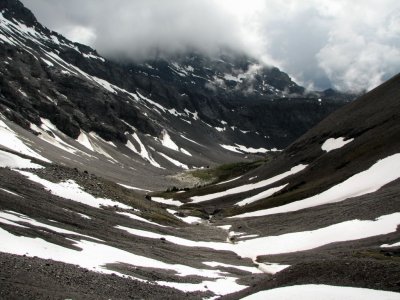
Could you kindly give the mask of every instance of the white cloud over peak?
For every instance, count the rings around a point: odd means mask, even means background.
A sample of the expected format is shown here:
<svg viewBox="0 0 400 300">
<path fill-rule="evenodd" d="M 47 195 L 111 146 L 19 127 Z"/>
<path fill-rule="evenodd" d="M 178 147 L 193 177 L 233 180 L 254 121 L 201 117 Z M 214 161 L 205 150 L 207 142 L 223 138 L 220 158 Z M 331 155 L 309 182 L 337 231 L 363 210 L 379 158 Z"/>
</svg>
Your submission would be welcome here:
<svg viewBox="0 0 400 300">
<path fill-rule="evenodd" d="M 169 54 L 194 49 L 210 54 L 219 53 L 221 47 L 227 47 L 246 52 L 261 59 L 267 64 L 276 65 L 298 80 L 301 84 L 321 89 L 331 87 L 343 90 L 358 90 L 370 89 L 399 72 L 400 68 L 400 0 L 289 0 L 285 1 L 275 0 L 170 0 L 166 1 L 152 0 L 68 0 L 22 0 L 46 26 L 59 31 L 71 39 L 90 44 L 105 56 L 137 60 L 153 56 L 160 53 Z"/>
</svg>

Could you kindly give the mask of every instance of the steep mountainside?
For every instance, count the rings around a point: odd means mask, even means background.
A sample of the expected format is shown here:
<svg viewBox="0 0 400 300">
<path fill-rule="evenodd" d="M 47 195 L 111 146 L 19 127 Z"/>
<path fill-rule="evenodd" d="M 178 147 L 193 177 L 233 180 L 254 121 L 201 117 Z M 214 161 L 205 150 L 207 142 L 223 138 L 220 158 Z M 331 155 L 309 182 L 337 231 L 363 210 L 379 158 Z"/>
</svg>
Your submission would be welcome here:
<svg viewBox="0 0 400 300">
<path fill-rule="evenodd" d="M 338 94 L 328 91 L 309 97 L 280 70 L 255 67 L 256 61 L 238 56 L 225 55 L 220 62 L 194 54 L 169 60 L 161 58 L 142 64 L 118 64 L 108 61 L 86 46 L 75 44 L 41 26 L 30 12 L 15 0 L 2 0 L 0 4 L 0 256 L 0 299 L 242 299 L 281 299 L 288 296 L 292 299 L 400 299 L 400 74 L 365 95 L 335 111 L 296 140 L 297 136 L 338 106 Z M 288 145 L 283 151 L 267 151 L 273 147 Z"/>
<path fill-rule="evenodd" d="M 76 149 L 75 140 L 86 146 L 90 155 L 102 155 L 121 164 L 127 163 L 119 158 L 123 154 L 146 164 L 150 170 L 159 168 L 176 169 L 199 167 L 241 159 L 249 153 L 265 153 L 268 149 L 283 148 L 317 122 L 348 100 L 345 95 L 341 99 L 325 97 L 320 94 L 304 95 L 304 89 L 296 84 L 284 73 L 275 68 L 263 67 L 256 61 L 245 56 L 231 53 L 222 56 L 216 60 L 194 53 L 167 60 L 161 58 L 141 64 L 122 64 L 107 60 L 89 47 L 74 43 L 40 25 L 30 11 L 16 0 L 8 0 L 0 2 L 0 70 L 1 74 L 0 91 L 0 111 L 5 117 L 44 140 L 47 131 L 46 141 L 59 138 Z M 46 153 L 52 161 L 64 162 L 59 157 L 70 154 L 54 155 Z M 205 156 L 203 146 L 210 150 Z M 34 139 L 28 134 L 27 139 Z"/>
<path fill-rule="evenodd" d="M 95 174 L 69 167 L 46 163 L 40 155 L 38 148 L 27 148 L 17 132 L 17 126 L 9 127 L 3 122 L 1 128 L 2 140 L 6 140 L 23 154 L 6 149 L 0 150 L 0 263 L 1 267 L 0 296 L 4 298 L 35 298 L 118 299 L 137 298 L 196 299 L 222 296 L 226 299 L 239 299 L 248 295 L 261 298 L 278 294 L 312 295 L 321 298 L 334 294 L 336 299 L 348 299 L 356 296 L 368 299 L 399 299 L 399 234 L 400 214 L 399 75 L 388 82 L 341 109 L 300 138 L 286 150 L 262 161 L 227 165 L 215 169 L 195 170 L 198 177 L 215 176 L 216 184 L 195 188 L 169 191 L 145 197 L 135 192 L 131 186 L 122 186 L 116 181 L 104 179 L 103 174 L 115 173 L 99 163 Z M 126 172 L 121 168 L 115 178 Z"/>
</svg>

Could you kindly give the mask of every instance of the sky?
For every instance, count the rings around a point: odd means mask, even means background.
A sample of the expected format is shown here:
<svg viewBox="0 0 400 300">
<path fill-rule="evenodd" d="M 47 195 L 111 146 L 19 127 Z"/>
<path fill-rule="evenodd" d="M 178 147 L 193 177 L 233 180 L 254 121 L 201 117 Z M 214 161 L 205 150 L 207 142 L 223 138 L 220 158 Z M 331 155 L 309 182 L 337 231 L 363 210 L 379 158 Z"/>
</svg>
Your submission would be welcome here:
<svg viewBox="0 0 400 300">
<path fill-rule="evenodd" d="M 330 87 L 343 91 L 356 91 L 369 90 L 398 73 L 400 69 L 400 0 L 196 0 L 21 0 L 25 5 L 34 12 L 39 21 L 49 28 L 61 33 L 71 40 L 90 45 L 105 57 L 138 61 L 160 54 L 168 55 L 185 52 L 189 49 L 195 49 L 210 55 L 217 55 L 222 48 L 229 48 L 247 53 L 268 65 L 276 66 L 287 73 L 298 83 L 310 89 L 322 90 Z"/>
</svg>

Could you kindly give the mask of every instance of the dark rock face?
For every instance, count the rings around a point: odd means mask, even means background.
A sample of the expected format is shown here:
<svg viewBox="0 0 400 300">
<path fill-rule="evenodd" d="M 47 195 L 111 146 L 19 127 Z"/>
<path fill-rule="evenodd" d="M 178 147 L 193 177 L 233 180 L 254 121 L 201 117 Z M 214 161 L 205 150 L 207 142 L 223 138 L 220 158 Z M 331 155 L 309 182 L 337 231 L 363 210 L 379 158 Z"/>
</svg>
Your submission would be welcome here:
<svg viewBox="0 0 400 300">
<path fill-rule="evenodd" d="M 190 122 L 204 122 L 213 127 L 223 127 L 220 122 L 227 123 L 227 129 L 213 134 L 228 143 L 239 143 L 248 146 L 283 148 L 328 114 L 342 105 L 348 98 L 335 95 L 335 101 L 330 100 L 329 95 L 320 102 L 316 101 L 321 94 L 305 94 L 305 90 L 292 81 L 290 77 L 276 68 L 264 66 L 255 59 L 229 51 L 217 58 L 210 58 L 195 52 L 166 59 L 160 58 L 141 63 L 112 62 L 103 58 L 94 50 L 89 47 L 69 41 L 60 35 L 47 29 L 38 23 L 33 14 L 18 1 L 8 0 L 0 3 L 3 19 L 0 29 L 5 38 L 0 45 L 0 71 L 2 75 L 0 81 L 0 111 L 26 129 L 30 122 L 40 126 L 40 118 L 50 119 L 62 132 L 73 138 L 77 138 L 82 130 L 88 132 L 93 131 L 106 140 L 126 143 L 125 132 L 132 133 L 134 128 L 142 133 L 157 137 L 163 129 L 172 127 L 176 131 L 180 129 L 175 117 L 166 111 L 171 109 L 194 119 Z M 234 128 L 251 133 L 246 136 Z M 162 109 L 157 108 L 157 104 L 162 104 Z"/>
</svg>

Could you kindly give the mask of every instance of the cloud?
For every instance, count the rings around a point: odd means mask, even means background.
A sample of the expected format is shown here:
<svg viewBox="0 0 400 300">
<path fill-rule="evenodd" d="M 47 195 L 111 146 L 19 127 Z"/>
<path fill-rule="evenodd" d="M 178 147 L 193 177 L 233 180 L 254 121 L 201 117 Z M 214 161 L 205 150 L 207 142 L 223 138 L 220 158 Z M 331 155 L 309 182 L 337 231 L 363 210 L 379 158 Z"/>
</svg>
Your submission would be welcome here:
<svg viewBox="0 0 400 300">
<path fill-rule="evenodd" d="M 52 29 L 59 31 L 71 39 L 91 45 L 104 55 L 112 58 L 121 59 L 140 60 L 161 54 L 168 55 L 195 49 L 211 55 L 220 53 L 221 48 L 229 48 L 244 52 L 261 59 L 267 64 L 278 66 L 300 83 L 311 88 L 322 89 L 332 87 L 342 90 L 351 90 L 358 91 L 372 88 L 400 71 L 400 0 L 303 0 L 254 0 L 250 1 L 240 0 L 96 0 L 23 0 L 24 4 L 33 10 L 39 20 Z"/>
<path fill-rule="evenodd" d="M 367 0 L 361 3 L 350 5 L 342 3 L 342 11 L 334 19 L 328 33 L 329 38 L 327 43 L 317 53 L 318 66 L 326 73 L 333 85 L 336 89 L 357 91 L 370 90 L 400 71 L 400 6 L 398 1 L 383 1 L 379 3 L 375 1 Z"/>
<path fill-rule="evenodd" d="M 223 9 L 212 0 L 193 0 L 189 1 L 175 0 L 162 1 L 158 0 L 133 1 L 129 0 L 115 0 L 111 1 L 97 0 L 71 0 L 67 1 L 59 0 L 47 0 L 35 1 L 29 0 L 24 3 L 32 8 L 43 22 L 53 28 L 60 31 L 69 38 L 81 41 L 87 41 L 104 55 L 115 58 L 139 60 L 145 58 L 152 57 L 157 54 L 171 54 L 193 49 L 208 53 L 216 53 L 223 47 L 229 47 L 242 50 L 244 46 L 239 35 L 240 29 L 236 24 L 232 14 Z M 89 40 L 85 36 L 91 32 Z M 80 31 L 82 36 L 77 35 Z"/>
</svg>

